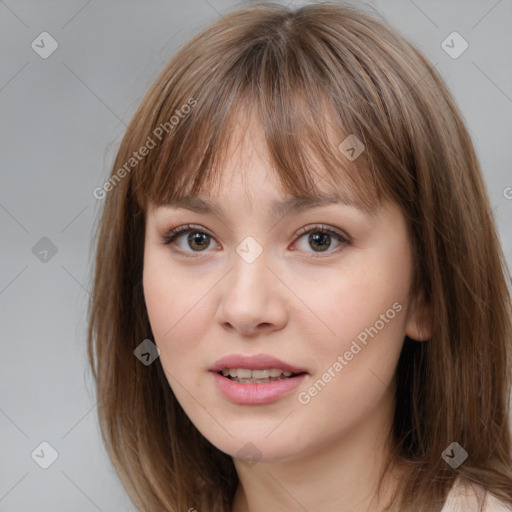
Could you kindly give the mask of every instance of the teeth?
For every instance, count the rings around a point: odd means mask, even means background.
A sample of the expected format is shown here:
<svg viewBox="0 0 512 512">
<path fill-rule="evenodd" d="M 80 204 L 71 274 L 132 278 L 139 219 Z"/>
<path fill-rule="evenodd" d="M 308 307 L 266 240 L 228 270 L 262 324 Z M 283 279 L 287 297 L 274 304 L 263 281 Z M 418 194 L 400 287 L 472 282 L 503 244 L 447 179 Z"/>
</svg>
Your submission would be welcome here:
<svg viewBox="0 0 512 512">
<path fill-rule="evenodd" d="M 293 373 L 291 372 L 279 369 L 266 369 L 260 370 L 240 369 L 233 368 L 227 369 L 227 368 L 222 370 L 222 375 L 225 377 L 231 377 L 234 379 L 241 379 L 252 380 L 263 383 L 264 382 L 270 382 L 270 378 L 274 379 L 286 377 L 290 377 Z"/>
<path fill-rule="evenodd" d="M 268 378 L 270 374 L 270 370 L 251 370 L 253 371 L 248 373 L 252 373 L 252 378 L 259 379 L 266 379 Z M 250 378 L 250 376 L 248 376 L 244 378 Z M 239 374 L 239 378 L 244 376 L 240 376 Z"/>
<path fill-rule="evenodd" d="M 231 369 L 230 371 L 236 372 L 236 375 L 231 375 L 240 378 L 248 379 L 252 377 L 251 373 L 252 373 L 250 369 Z"/>
</svg>

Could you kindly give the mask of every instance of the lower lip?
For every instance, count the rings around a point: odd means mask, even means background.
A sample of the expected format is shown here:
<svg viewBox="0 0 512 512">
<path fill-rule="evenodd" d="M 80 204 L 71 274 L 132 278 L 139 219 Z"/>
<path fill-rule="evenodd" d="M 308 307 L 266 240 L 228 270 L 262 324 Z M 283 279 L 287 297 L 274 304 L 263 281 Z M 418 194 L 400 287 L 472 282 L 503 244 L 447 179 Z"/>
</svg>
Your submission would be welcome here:
<svg viewBox="0 0 512 512">
<path fill-rule="evenodd" d="M 213 376 L 215 383 L 222 394 L 234 403 L 243 404 L 260 404 L 269 403 L 275 401 L 287 393 L 297 388 L 303 381 L 307 375 L 306 373 L 292 377 L 264 383 L 239 383 L 223 376 L 216 372 L 211 372 Z"/>
</svg>

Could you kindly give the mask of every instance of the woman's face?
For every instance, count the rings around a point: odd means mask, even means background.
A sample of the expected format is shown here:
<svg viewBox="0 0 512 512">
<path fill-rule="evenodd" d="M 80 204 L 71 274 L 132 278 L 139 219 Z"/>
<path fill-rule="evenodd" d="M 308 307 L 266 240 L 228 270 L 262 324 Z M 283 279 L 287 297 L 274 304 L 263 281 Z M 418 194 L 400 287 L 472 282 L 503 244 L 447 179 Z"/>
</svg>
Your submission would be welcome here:
<svg viewBox="0 0 512 512">
<path fill-rule="evenodd" d="M 290 198 L 281 192 L 269 169 L 262 132 L 257 124 L 249 124 L 250 135 L 241 143 L 232 145 L 219 188 L 204 199 L 215 205 L 216 213 L 194 211 L 176 205 L 149 209 L 147 217 L 143 280 L 145 298 L 151 326 L 169 384 L 188 417 L 211 443 L 234 457 L 266 461 L 287 460 L 313 454 L 322 447 L 345 440 L 356 431 L 370 442 L 391 422 L 393 410 L 393 377 L 405 334 L 420 339 L 417 316 L 408 298 L 412 274 L 411 249 L 403 216 L 397 206 L 387 203 L 373 217 L 354 206 L 336 203 L 273 214 L 271 206 Z M 192 224 L 192 231 L 181 235 L 168 245 L 163 242 L 173 228 Z M 251 380 L 238 382 L 220 373 L 232 368 L 231 377 Z M 270 382 L 251 381 L 273 377 Z"/>
</svg>

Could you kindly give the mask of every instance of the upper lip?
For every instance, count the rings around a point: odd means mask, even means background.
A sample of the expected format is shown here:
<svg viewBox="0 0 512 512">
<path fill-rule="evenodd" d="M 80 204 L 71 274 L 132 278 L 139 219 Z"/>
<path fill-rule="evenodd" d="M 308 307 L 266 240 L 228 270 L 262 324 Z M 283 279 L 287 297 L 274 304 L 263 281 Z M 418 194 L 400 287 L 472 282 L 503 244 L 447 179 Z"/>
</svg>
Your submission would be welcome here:
<svg viewBox="0 0 512 512">
<path fill-rule="evenodd" d="M 208 371 L 219 372 L 224 369 L 249 369 L 253 370 L 274 369 L 279 369 L 295 373 L 307 373 L 307 370 L 293 364 L 287 363 L 270 355 L 266 354 L 247 355 L 239 354 L 231 354 L 218 359 Z"/>
</svg>

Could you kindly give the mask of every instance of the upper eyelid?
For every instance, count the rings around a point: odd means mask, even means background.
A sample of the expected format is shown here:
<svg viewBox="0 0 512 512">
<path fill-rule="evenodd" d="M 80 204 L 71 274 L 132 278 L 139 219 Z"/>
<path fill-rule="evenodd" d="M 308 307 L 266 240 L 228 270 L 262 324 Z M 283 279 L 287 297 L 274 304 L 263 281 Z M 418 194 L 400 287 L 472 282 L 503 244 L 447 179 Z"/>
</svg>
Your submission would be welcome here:
<svg viewBox="0 0 512 512">
<path fill-rule="evenodd" d="M 350 236 L 339 228 L 323 223 L 311 223 L 294 231 L 294 235 L 304 234 L 311 230 L 317 229 L 319 231 L 331 231 L 344 237 L 348 240 Z M 200 225 L 197 225 L 188 223 L 186 224 L 180 225 L 173 228 L 163 229 L 164 235 L 175 234 L 181 235 L 189 231 L 194 231 L 203 232 L 214 238 L 216 238 L 214 234 L 208 229 Z"/>
<path fill-rule="evenodd" d="M 233 234 L 231 223 L 227 222 L 223 217 L 218 215 L 214 212 L 206 212 L 198 211 L 184 207 L 164 205 L 154 207 L 152 214 L 158 219 L 162 212 L 162 220 L 166 218 L 170 212 L 173 216 L 183 213 L 204 216 L 213 218 L 217 220 Z M 327 204 L 308 206 L 299 210 L 292 214 L 301 219 L 303 216 L 315 214 L 321 214 L 325 209 L 325 213 L 329 213 L 333 207 L 339 206 L 339 203 L 327 203 Z M 359 207 L 353 207 L 349 204 L 342 204 L 343 207 L 348 208 L 350 217 L 352 217 L 355 212 L 356 215 L 356 221 L 363 212 Z M 371 219 L 375 218 L 374 214 L 370 214 Z"/>
</svg>

